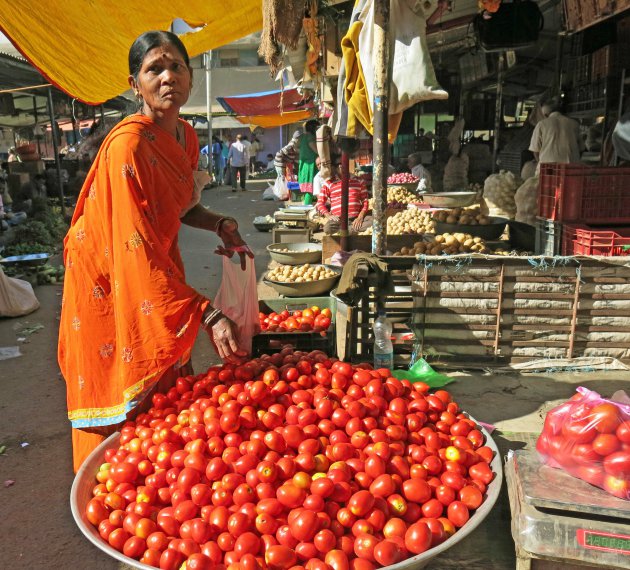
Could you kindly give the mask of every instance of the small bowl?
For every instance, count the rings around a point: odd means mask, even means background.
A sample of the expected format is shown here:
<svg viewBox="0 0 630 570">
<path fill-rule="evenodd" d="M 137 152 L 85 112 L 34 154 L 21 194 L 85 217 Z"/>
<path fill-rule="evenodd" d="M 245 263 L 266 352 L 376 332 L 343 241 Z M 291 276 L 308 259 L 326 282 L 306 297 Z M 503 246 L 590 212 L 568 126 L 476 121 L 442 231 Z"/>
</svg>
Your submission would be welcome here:
<svg viewBox="0 0 630 570">
<path fill-rule="evenodd" d="M 254 222 L 253 224 L 256 229 L 261 232 L 268 232 L 272 230 L 275 224 L 276 223 L 258 223 Z"/>
<path fill-rule="evenodd" d="M 273 260 L 285 265 L 299 265 L 307 263 L 321 263 L 322 253 L 322 243 L 276 243 L 270 245 L 266 248 Z M 281 249 L 286 249 L 290 251 L 278 251 Z"/>
<path fill-rule="evenodd" d="M 436 234 L 451 233 L 465 233 L 476 237 L 480 237 L 486 240 L 497 240 L 504 232 L 508 219 L 501 217 L 488 217 L 490 223 L 485 225 L 473 225 L 451 224 L 444 222 L 440 222 L 434 219 Z"/>
<path fill-rule="evenodd" d="M 423 201 L 433 207 L 442 208 L 465 207 L 475 203 L 477 192 L 453 192 L 431 193 L 425 193 L 421 195 Z"/>
</svg>

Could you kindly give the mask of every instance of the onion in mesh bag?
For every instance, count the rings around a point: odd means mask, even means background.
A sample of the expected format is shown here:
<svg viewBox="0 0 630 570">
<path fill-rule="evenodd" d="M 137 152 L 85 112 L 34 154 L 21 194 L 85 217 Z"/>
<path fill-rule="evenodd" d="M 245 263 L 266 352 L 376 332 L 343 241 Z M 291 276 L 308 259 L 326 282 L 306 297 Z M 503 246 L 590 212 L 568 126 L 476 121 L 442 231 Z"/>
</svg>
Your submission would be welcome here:
<svg viewBox="0 0 630 570">
<path fill-rule="evenodd" d="M 491 175 L 485 180 L 483 196 L 488 206 L 490 216 L 500 216 L 510 218 L 514 218 L 516 211 L 516 205 L 514 197 L 516 191 L 518 187 L 518 183 L 517 179 L 513 173 L 506 171 L 501 171 L 500 173 Z"/>
<path fill-rule="evenodd" d="M 538 211 L 538 193 L 539 177 L 531 177 L 526 180 L 517 190 L 514 196 L 517 210 L 516 215 L 516 221 L 526 223 L 535 227 L 536 218 Z"/>
</svg>

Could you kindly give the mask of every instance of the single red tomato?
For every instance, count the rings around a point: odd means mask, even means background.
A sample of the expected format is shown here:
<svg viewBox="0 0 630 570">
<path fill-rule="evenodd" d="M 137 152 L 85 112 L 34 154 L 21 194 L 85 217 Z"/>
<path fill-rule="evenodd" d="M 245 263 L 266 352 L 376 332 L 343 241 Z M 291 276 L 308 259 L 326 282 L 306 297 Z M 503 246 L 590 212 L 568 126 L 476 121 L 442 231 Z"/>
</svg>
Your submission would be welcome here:
<svg viewBox="0 0 630 570">
<path fill-rule="evenodd" d="M 405 534 L 404 543 L 405 546 L 408 551 L 414 554 L 420 554 L 430 548 L 432 537 L 431 532 L 426 524 L 422 522 L 418 522 L 410 525 Z"/>
<path fill-rule="evenodd" d="M 610 433 L 600 433 L 592 440 L 592 450 L 601 456 L 606 456 L 611 454 L 618 450 L 620 446 L 620 442 L 614 434 Z"/>
<path fill-rule="evenodd" d="M 455 501 L 448 505 L 447 513 L 448 519 L 452 522 L 455 527 L 460 528 L 469 520 L 469 513 L 468 508 L 463 502 L 459 501 Z"/>
</svg>

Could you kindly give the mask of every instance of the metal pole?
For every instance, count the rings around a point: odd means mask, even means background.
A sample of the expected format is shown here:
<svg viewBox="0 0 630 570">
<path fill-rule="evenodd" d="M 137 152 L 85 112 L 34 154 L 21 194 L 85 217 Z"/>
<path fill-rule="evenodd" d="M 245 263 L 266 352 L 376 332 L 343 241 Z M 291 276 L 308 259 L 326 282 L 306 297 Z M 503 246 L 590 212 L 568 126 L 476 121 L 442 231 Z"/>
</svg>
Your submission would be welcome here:
<svg viewBox="0 0 630 570">
<path fill-rule="evenodd" d="M 492 164 L 492 172 L 497 173 L 497 161 L 499 146 L 499 134 L 502 121 L 502 102 L 503 86 L 505 63 L 505 56 L 504 52 L 500 52 L 498 60 L 498 67 L 495 111 L 494 134 Z"/>
<path fill-rule="evenodd" d="M 207 169 L 208 173 L 212 178 L 213 174 L 213 157 L 212 148 L 213 144 L 212 139 L 213 132 L 212 119 L 211 81 L 211 68 L 212 50 L 205 53 L 205 63 L 206 85 L 207 109 L 208 133 L 208 160 Z"/>
<path fill-rule="evenodd" d="M 38 120 L 37 99 L 35 95 L 33 97 L 33 110 L 35 125 L 35 129 L 37 129 L 39 125 L 38 124 Z M 42 158 L 41 149 L 41 140 L 42 136 L 36 133 L 35 134 L 37 142 L 38 155 Z"/>
<path fill-rule="evenodd" d="M 390 49 L 389 32 L 390 0 L 374 0 L 374 42 L 373 46 L 374 62 L 373 128 L 373 195 L 374 199 L 373 218 L 372 252 L 378 255 L 384 255 L 387 246 L 386 223 L 387 183 L 389 158 L 388 129 L 388 119 L 390 72 Z"/>
<path fill-rule="evenodd" d="M 53 149 L 58 183 L 60 203 L 62 213 L 66 218 L 65 214 L 64 195 L 61 168 L 57 137 L 56 127 L 52 94 L 50 86 L 47 90 L 47 96 L 48 110 L 51 122 L 51 129 Z"/>
<path fill-rule="evenodd" d="M 340 246 L 342 251 L 348 251 L 348 225 L 348 212 L 349 190 L 349 156 L 346 151 L 342 151 L 341 158 L 341 205 L 340 228 L 340 236 L 341 234 Z"/>
</svg>

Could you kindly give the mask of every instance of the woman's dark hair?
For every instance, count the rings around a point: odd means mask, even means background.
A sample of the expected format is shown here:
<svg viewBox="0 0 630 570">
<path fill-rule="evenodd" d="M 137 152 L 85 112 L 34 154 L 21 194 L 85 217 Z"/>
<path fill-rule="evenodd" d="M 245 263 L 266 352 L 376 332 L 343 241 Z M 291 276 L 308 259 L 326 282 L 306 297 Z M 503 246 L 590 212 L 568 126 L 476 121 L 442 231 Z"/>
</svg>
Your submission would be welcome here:
<svg viewBox="0 0 630 570">
<path fill-rule="evenodd" d="M 169 44 L 173 45 L 181 54 L 188 67 L 190 65 L 188 52 L 179 37 L 171 32 L 158 30 L 146 32 L 141 35 L 135 40 L 130 49 L 128 57 L 129 73 L 137 80 L 138 75 L 145 57 L 148 52 L 154 48 Z"/>
<path fill-rule="evenodd" d="M 315 135 L 320 123 L 316 120 L 310 120 L 305 123 L 304 127 L 306 131 Z"/>
</svg>

